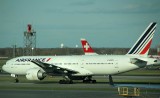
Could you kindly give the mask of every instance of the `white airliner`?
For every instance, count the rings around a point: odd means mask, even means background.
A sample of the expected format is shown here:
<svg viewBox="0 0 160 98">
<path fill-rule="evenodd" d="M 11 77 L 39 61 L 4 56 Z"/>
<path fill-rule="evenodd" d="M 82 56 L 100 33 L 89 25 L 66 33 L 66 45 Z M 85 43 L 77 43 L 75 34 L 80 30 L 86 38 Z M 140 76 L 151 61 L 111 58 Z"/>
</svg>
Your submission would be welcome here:
<svg viewBox="0 0 160 98">
<path fill-rule="evenodd" d="M 156 28 L 156 24 L 157 23 L 153 22 L 147 28 L 134 45 L 126 55 L 94 55 L 90 56 L 88 55 L 78 56 L 25 56 L 14 58 L 6 62 L 6 64 L 1 68 L 5 71 L 9 73 L 16 78 L 17 83 L 18 81 L 17 75 L 26 75 L 27 80 L 43 80 L 46 76 L 47 75 L 62 75 L 64 78 L 64 80 L 60 80 L 59 83 L 73 83 L 72 80 L 83 80 L 83 82 L 87 82 L 94 83 L 96 82 L 96 80 L 92 80 L 92 76 L 97 75 L 109 75 L 109 78 L 112 83 L 111 75 L 116 74 L 144 67 L 149 64 L 152 64 L 156 62 L 156 60 L 152 58 L 147 58 L 148 51 L 149 51 L 152 40 Z"/>
</svg>

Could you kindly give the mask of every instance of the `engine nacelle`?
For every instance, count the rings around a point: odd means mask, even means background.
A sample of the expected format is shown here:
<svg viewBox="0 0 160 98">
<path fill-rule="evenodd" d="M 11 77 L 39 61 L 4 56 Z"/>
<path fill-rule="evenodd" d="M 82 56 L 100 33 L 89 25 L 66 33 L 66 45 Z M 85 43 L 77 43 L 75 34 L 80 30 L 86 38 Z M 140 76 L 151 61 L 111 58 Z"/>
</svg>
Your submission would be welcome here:
<svg viewBox="0 0 160 98">
<path fill-rule="evenodd" d="M 26 78 L 29 80 L 42 80 L 46 77 L 45 72 L 44 72 L 39 69 L 32 69 L 28 70 L 26 74 Z"/>
</svg>

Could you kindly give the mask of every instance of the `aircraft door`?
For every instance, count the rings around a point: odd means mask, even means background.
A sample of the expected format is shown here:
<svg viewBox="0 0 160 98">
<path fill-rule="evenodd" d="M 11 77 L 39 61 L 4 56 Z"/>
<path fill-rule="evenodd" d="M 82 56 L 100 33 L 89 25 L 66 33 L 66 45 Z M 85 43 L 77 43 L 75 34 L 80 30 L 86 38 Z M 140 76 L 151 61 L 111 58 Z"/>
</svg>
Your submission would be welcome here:
<svg viewBox="0 0 160 98">
<path fill-rule="evenodd" d="M 80 62 L 80 66 L 83 68 L 85 64 L 85 60 L 83 58 Z"/>
<path fill-rule="evenodd" d="M 118 60 L 114 60 L 114 64 L 115 68 L 119 68 L 118 65 Z"/>
<path fill-rule="evenodd" d="M 114 66 L 117 72 L 119 73 L 119 71 L 118 60 L 114 60 Z"/>
</svg>

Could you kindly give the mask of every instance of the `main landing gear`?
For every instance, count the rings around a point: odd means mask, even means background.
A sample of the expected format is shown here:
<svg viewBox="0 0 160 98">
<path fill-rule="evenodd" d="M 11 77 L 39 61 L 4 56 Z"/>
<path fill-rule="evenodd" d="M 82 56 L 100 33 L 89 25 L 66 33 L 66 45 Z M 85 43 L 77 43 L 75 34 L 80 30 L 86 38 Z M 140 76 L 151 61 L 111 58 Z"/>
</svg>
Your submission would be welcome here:
<svg viewBox="0 0 160 98">
<path fill-rule="evenodd" d="M 82 77 L 74 77 L 68 76 L 64 76 L 63 75 L 64 79 L 59 81 L 60 84 L 73 84 L 73 81 L 71 80 L 83 80 L 83 83 L 96 83 L 96 80 L 92 80 L 92 76 Z"/>
<path fill-rule="evenodd" d="M 63 79 L 65 80 L 61 80 L 60 79 L 59 84 L 73 84 L 73 81 L 71 80 L 67 80 Z"/>
<path fill-rule="evenodd" d="M 113 80 L 111 75 L 109 75 L 109 84 L 113 86 L 114 84 Z"/>
<path fill-rule="evenodd" d="M 59 81 L 60 84 L 73 84 L 73 82 L 68 76 L 64 76 L 64 79 Z"/>
<path fill-rule="evenodd" d="M 92 80 L 92 76 L 90 76 L 86 77 L 83 81 L 83 83 L 96 83 L 96 80 Z"/>
</svg>

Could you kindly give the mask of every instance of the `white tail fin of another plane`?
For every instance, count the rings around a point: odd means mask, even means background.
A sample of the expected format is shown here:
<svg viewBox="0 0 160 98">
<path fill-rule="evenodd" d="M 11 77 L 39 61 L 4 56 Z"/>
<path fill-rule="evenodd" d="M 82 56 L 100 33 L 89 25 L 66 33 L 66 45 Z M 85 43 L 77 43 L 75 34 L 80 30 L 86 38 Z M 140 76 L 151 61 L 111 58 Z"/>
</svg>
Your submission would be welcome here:
<svg viewBox="0 0 160 98">
<path fill-rule="evenodd" d="M 129 51 L 127 54 L 128 55 L 138 55 L 147 56 L 148 54 L 148 52 L 150 48 L 152 42 L 152 38 L 153 38 L 157 23 L 156 25 L 156 22 L 154 22 L 150 23 L 150 24 L 142 34 L 137 41 Z"/>
<path fill-rule="evenodd" d="M 94 52 L 94 51 L 87 41 L 86 39 L 81 39 L 81 42 L 83 50 L 86 56 L 87 55 L 98 55 L 98 54 Z"/>
</svg>

